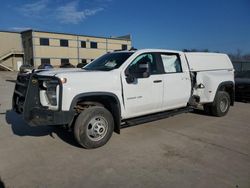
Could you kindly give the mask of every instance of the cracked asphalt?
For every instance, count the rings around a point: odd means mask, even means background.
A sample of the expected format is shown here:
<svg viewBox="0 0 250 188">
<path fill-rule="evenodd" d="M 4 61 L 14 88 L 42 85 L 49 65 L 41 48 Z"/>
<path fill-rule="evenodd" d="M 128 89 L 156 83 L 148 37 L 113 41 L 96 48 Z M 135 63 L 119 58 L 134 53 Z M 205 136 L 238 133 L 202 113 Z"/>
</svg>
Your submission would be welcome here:
<svg viewBox="0 0 250 188">
<path fill-rule="evenodd" d="M 177 188 L 181 187 L 192 188 L 196 187 L 241 188 L 250 188 L 250 103 L 236 102 L 235 106 L 230 109 L 229 113 L 226 117 L 218 118 L 205 115 L 201 113 L 192 113 L 184 114 L 157 121 L 123 129 L 120 135 L 114 134 L 109 142 L 103 147 L 92 150 L 86 150 L 78 146 L 73 137 L 72 133 L 62 128 L 46 127 L 30 127 L 18 115 L 11 111 L 11 103 L 16 73 L 0 72 L 0 187 L 16 188 L 20 187 L 25 188 L 66 187 L 165 187 Z"/>
</svg>

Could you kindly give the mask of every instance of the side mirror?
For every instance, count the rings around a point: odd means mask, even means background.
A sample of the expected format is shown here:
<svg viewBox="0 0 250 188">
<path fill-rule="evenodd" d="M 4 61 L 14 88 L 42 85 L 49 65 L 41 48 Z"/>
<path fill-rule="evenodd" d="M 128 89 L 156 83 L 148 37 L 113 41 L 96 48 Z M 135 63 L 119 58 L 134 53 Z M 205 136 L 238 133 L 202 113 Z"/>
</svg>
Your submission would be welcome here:
<svg viewBox="0 0 250 188">
<path fill-rule="evenodd" d="M 126 79 L 127 83 L 133 83 L 135 81 L 135 77 L 131 76 L 133 75 L 128 74 L 127 76 L 126 74 Z"/>
<path fill-rule="evenodd" d="M 148 62 L 139 62 L 139 63 L 135 65 L 130 67 L 126 72 L 126 79 L 127 83 L 132 83 L 134 82 L 136 78 L 148 78 L 150 75 L 150 67 Z"/>
<path fill-rule="evenodd" d="M 150 74 L 150 69 L 149 62 L 139 62 L 138 65 L 134 74 L 135 78 L 147 78 L 150 76 L 149 72 Z"/>
</svg>

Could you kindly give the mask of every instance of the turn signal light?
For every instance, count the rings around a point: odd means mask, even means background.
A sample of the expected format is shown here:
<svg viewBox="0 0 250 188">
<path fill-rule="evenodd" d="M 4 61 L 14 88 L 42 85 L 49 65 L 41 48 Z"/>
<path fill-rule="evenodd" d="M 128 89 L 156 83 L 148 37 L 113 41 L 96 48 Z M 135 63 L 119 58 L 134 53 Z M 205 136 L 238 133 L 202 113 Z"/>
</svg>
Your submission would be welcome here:
<svg viewBox="0 0 250 188">
<path fill-rule="evenodd" d="M 67 82 L 67 78 L 60 78 L 62 84 L 63 84 Z"/>
</svg>

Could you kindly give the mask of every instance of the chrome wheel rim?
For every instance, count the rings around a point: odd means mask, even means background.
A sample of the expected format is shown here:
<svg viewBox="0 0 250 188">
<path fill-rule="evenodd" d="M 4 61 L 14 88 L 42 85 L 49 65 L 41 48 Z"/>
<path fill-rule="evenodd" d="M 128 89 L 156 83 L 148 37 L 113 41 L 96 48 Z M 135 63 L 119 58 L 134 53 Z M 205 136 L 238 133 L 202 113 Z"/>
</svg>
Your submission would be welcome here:
<svg viewBox="0 0 250 188">
<path fill-rule="evenodd" d="M 104 117 L 100 116 L 94 116 L 89 122 L 87 126 L 87 135 L 90 140 L 95 141 L 99 141 L 104 138 L 107 133 L 108 129 L 108 123 L 106 119 Z"/>
<path fill-rule="evenodd" d="M 222 113 L 226 112 L 229 104 L 228 100 L 225 98 L 223 98 L 220 102 L 220 108 L 221 112 L 224 112 Z"/>
</svg>

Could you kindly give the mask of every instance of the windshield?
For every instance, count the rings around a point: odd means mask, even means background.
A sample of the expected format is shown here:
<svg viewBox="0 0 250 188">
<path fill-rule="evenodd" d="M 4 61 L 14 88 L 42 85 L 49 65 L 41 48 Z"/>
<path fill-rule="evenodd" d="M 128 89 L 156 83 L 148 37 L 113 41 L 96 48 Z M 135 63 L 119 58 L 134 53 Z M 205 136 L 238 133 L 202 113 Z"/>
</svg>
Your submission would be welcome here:
<svg viewBox="0 0 250 188">
<path fill-rule="evenodd" d="M 119 68 L 133 53 L 134 52 L 119 52 L 121 53 L 115 52 L 117 53 L 108 53 L 95 60 L 91 63 L 82 68 L 88 70 L 95 70 L 108 71 Z"/>
</svg>

